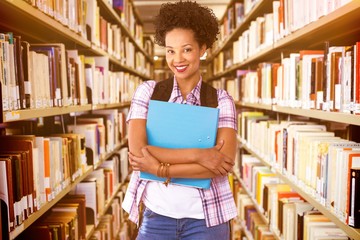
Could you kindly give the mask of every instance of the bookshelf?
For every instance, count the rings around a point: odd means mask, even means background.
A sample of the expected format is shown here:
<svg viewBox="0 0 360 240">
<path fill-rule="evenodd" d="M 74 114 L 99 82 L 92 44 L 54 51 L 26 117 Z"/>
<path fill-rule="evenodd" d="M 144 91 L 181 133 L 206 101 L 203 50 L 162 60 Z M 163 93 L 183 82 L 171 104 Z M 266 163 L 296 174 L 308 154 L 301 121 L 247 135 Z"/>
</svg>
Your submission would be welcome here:
<svg viewBox="0 0 360 240">
<path fill-rule="evenodd" d="M 56 120 L 55 116 L 61 116 L 62 121 L 67 120 L 82 113 L 90 114 L 95 113 L 99 110 L 109 110 L 116 109 L 125 113 L 130 106 L 131 87 L 133 91 L 141 81 L 153 78 L 153 43 L 151 39 L 143 36 L 141 23 L 132 4 L 131 0 L 125 1 L 127 13 L 120 13 L 106 0 L 92 1 L 99 10 L 99 16 L 105 19 L 108 28 L 113 30 L 113 35 L 105 35 L 109 38 L 104 45 L 96 39 L 91 39 L 91 32 L 85 22 L 86 10 L 75 8 L 71 10 L 78 11 L 79 23 L 76 27 L 71 27 L 68 19 L 61 19 L 55 13 L 56 6 L 50 6 L 41 5 L 46 1 L 16 0 L 5 0 L 0 2 L 0 34 L 10 32 L 21 37 L 21 40 L 31 43 L 40 43 L 44 44 L 59 43 L 64 45 L 66 50 L 76 50 L 79 55 L 87 57 L 104 57 L 108 62 L 108 72 L 123 73 L 121 80 L 122 88 L 126 88 L 124 92 L 117 92 L 116 101 L 104 101 L 97 103 L 80 103 L 73 102 L 65 106 L 22 107 L 11 109 L 4 109 L 1 102 L 0 127 L 5 130 L 11 124 L 21 125 L 22 121 L 44 119 L 44 130 L 52 131 Z M 31 214 L 19 225 L 14 228 L 9 234 L 9 239 L 16 239 L 27 229 L 50 210 L 54 206 L 84 180 L 103 163 L 114 155 L 119 153 L 122 148 L 127 146 L 127 137 L 122 135 L 122 141 L 111 150 L 101 155 L 97 164 L 87 166 L 83 172 L 66 186 L 50 201 L 43 204 L 41 208 Z M 114 194 L 106 202 L 104 212 L 100 213 L 101 217 L 111 205 L 117 193 L 123 189 L 126 184 L 122 183 L 114 187 Z M 94 226 L 87 226 L 86 239 L 90 239 L 96 230 Z M 87 4 L 87 0 L 73 1 L 68 1 L 83 7 Z M 119 47 L 109 39 L 119 33 Z M 52 4 L 59 1 L 47 1 L 48 4 Z M 38 130 L 32 129 L 36 132 L 27 134 L 36 134 Z M 0 77 L 2 84 L 4 78 Z M 67 74 L 66 79 L 70 81 Z M 1 218 L 1 222 L 6 221 Z M 106 34 L 110 34 L 107 30 Z"/>
<path fill-rule="evenodd" d="M 347 234 L 349 238 L 354 239 L 359 239 L 360 235 L 360 229 L 352 228 L 340 221 L 336 215 L 335 215 L 311 196 L 309 192 L 305 189 L 300 187 L 296 182 L 292 180 L 277 169 L 276 169 L 270 164 L 260 155 L 249 146 L 243 139 L 238 139 L 242 144 L 243 148 L 254 156 L 255 156 L 264 163 L 264 164 L 273 169 L 273 170 L 281 180 L 290 186 L 310 203 L 317 209 L 320 211 L 338 226 Z M 259 209 L 258 212 L 261 212 L 261 209 L 257 205 L 256 200 L 254 200 L 255 206 Z"/>
<path fill-rule="evenodd" d="M 252 49 L 251 53 L 243 54 L 249 50 L 240 49 L 238 54 L 246 56 L 239 61 L 235 61 L 233 49 L 236 43 L 246 32 L 251 30 L 252 23 L 260 18 L 273 13 L 274 2 L 291 4 L 295 1 L 275 1 L 257 0 L 251 10 L 242 17 L 241 23 L 232 29 L 228 30 L 226 35 L 222 31 L 217 45 L 212 49 L 207 60 L 208 66 L 208 73 L 207 81 L 215 83 L 222 79 L 240 79 L 237 71 L 252 71 L 259 74 L 260 63 L 280 63 L 292 53 L 298 53 L 302 50 L 324 50 L 327 46 L 348 46 L 360 41 L 360 27 L 356 24 L 360 19 L 360 1 L 337 1 L 339 5 L 312 21 L 306 22 L 303 26 L 296 28 L 296 24 L 286 29 L 282 36 L 277 36 L 274 32 L 270 43 L 264 42 Z M 240 113 L 247 110 L 265 112 L 275 120 L 298 118 L 319 122 L 323 124 L 338 123 L 347 125 L 347 139 L 358 141 L 357 134 L 360 123 L 360 116 L 353 113 L 329 110 L 325 108 L 321 109 L 314 107 L 305 107 L 291 106 L 291 103 L 285 103 L 271 100 L 271 104 L 264 104 L 259 93 L 263 88 L 254 91 L 255 94 L 259 94 L 259 100 L 252 103 L 241 100 L 234 102 Z M 360 230 L 349 226 L 317 200 L 311 193 L 298 184 L 294 179 L 267 162 L 269 157 L 258 152 L 243 139 L 239 139 L 243 149 L 260 160 L 267 166 L 285 183 L 289 185 L 307 201 L 333 222 L 347 234 L 350 239 L 360 239 Z M 228 9 L 234 8 L 235 4 L 249 2 L 245 1 L 233 1 L 229 4 Z M 222 28 L 227 28 L 226 13 L 220 22 Z M 253 198 L 254 204 L 260 214 L 262 209 Z M 235 87 L 243 87 L 241 81 Z M 276 239 L 282 238 L 274 233 Z M 239 179 L 240 184 L 244 186 L 243 181 Z M 245 187 L 246 194 L 251 195 Z M 257 83 L 251 86 L 256 87 Z M 331 1 L 334 5 L 336 1 Z M 262 27 L 260 31 L 265 31 Z M 246 228 L 244 227 L 247 236 Z"/>
<path fill-rule="evenodd" d="M 304 49 L 314 49 L 318 48 L 323 49 L 325 41 L 331 41 L 333 45 L 340 44 L 346 44 L 354 42 L 358 39 L 360 29 L 356 24 L 356 19 L 359 19 L 360 5 L 360 1 L 350 1 L 349 3 L 321 18 L 288 35 L 283 38 L 276 41 L 271 45 L 257 51 L 257 53 L 240 63 L 234 64 L 231 67 L 209 79 L 211 81 L 234 73 L 237 69 L 251 67 L 261 62 L 272 61 L 279 61 L 281 57 L 281 53 L 287 53 L 290 51 L 294 51 Z M 227 48 L 232 48 L 231 44 L 249 25 L 249 23 L 245 23 L 238 28 L 231 35 L 227 37 L 229 40 L 220 46 L 209 56 L 208 61 L 211 63 L 215 56 L 216 56 L 222 51 Z M 273 2 L 260 0 L 256 5 L 254 9 L 259 8 L 263 11 L 257 11 L 260 15 L 270 11 L 269 6 L 264 8 L 260 8 L 264 5 Z M 257 17 L 256 12 L 250 12 L 255 15 L 249 15 L 250 21 Z M 332 34 L 335 32 L 339 32 L 342 34 Z"/>
<path fill-rule="evenodd" d="M 22 232 L 26 229 L 44 214 L 50 209 L 73 188 L 80 182 L 84 179 L 91 173 L 93 169 L 92 167 L 88 167 L 88 168 L 85 173 L 74 182 L 72 183 L 59 193 L 53 200 L 42 207 L 37 211 L 35 213 L 31 214 L 27 220 L 23 222 L 23 224 L 16 228 L 15 229 L 14 231 L 10 232 L 10 239 L 14 239 Z"/>
</svg>

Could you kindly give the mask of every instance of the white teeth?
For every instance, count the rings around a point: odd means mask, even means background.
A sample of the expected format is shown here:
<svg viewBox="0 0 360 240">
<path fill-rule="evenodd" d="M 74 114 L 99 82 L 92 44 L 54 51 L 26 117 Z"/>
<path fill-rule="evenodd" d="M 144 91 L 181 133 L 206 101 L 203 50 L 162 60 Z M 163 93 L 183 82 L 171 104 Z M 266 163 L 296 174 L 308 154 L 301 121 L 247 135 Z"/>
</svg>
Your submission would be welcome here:
<svg viewBox="0 0 360 240">
<path fill-rule="evenodd" d="M 186 67 L 187 66 L 182 66 L 180 67 L 176 67 L 176 69 L 181 70 L 185 69 Z"/>
</svg>

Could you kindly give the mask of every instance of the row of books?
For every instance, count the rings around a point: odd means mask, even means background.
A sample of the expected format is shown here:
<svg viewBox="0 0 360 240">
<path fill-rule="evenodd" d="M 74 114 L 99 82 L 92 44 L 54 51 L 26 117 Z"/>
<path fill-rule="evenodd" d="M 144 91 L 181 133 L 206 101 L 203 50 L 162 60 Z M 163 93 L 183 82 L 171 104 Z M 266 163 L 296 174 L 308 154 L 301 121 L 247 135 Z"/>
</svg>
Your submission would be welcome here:
<svg viewBox="0 0 360 240">
<path fill-rule="evenodd" d="M 37 239 L 50 240 L 54 239 L 65 240 L 83 240 L 87 239 L 110 240 L 114 239 L 118 236 L 127 233 L 125 217 L 121 208 L 122 200 L 123 202 L 124 193 L 121 188 L 118 192 L 114 193 L 111 203 L 109 203 L 106 212 L 96 217 L 98 220 L 98 224 L 94 227 L 94 209 L 87 203 L 93 200 L 88 198 L 89 194 L 74 193 L 72 192 L 68 194 L 57 203 L 54 206 L 22 233 L 16 239 Z"/>
<path fill-rule="evenodd" d="M 2 231 L 7 232 L 14 230 L 17 227 L 33 213 L 40 209 L 46 203 L 55 198 L 55 196 L 85 172 L 87 166 L 86 151 L 84 141 L 84 137 L 76 134 L 59 134 L 46 137 L 27 135 L 1 136 L 1 188 L 1 205 L 7 210 L 2 213 L 2 220 L 5 227 Z"/>
<path fill-rule="evenodd" d="M 115 103 L 130 101 L 132 95 L 141 80 L 140 77 L 134 76 L 127 72 L 114 72 L 109 70 L 109 58 L 105 56 L 98 57 L 81 55 L 77 50 L 66 50 L 64 44 L 60 43 L 36 44 L 30 44 L 26 41 L 22 41 L 20 36 L 15 36 L 11 33 L 0 34 L 0 51 L 4 57 L 0 60 L 0 76 L 3 111 L 32 108 L 40 108 L 57 106 L 82 105 L 90 103 L 96 104 Z"/>
<path fill-rule="evenodd" d="M 130 234 L 129 226 L 127 218 L 124 211 L 121 206 L 125 193 L 127 185 L 125 183 L 123 186 L 115 196 L 105 214 L 99 218 L 99 223 L 95 229 L 92 235 L 89 239 L 96 240 L 110 240 L 115 239 L 126 240 Z"/>
<path fill-rule="evenodd" d="M 321 17 L 330 13 L 348 3 L 350 0 L 338 1 L 311 1 L 307 0 L 301 3 L 293 0 L 282 0 L 280 1 L 273 1 L 273 12 L 270 12 L 256 18 L 255 20 L 251 21 L 248 27 L 233 43 L 232 47 L 220 52 L 218 56 L 215 57 L 213 65 L 213 74 L 216 75 L 231 67 L 233 64 L 237 64 L 243 62 L 268 47 L 272 47 L 273 43 L 301 28 L 308 24 L 317 20 Z"/>
<path fill-rule="evenodd" d="M 244 94 L 241 89 L 240 86 L 240 82 L 242 78 L 242 74 L 243 75 L 249 72 L 247 71 L 237 70 L 237 76 L 235 77 L 222 77 L 219 79 L 214 80 L 210 82 L 212 86 L 218 89 L 225 89 L 228 93 L 232 97 L 234 101 L 241 101 Z"/>
<path fill-rule="evenodd" d="M 92 155 L 92 160 L 91 165 L 97 166 L 102 158 L 108 153 L 114 151 L 120 144 L 123 139 L 124 141 L 127 131 L 127 126 L 125 120 L 126 111 L 120 111 L 117 109 L 106 109 L 104 110 L 95 110 L 90 114 L 84 113 L 80 115 L 75 117 L 72 121 L 67 124 L 67 132 L 72 133 L 81 134 L 86 136 L 85 141 L 86 146 L 91 149 Z"/>
<path fill-rule="evenodd" d="M 320 124 L 308 121 L 279 121 L 265 115 L 261 112 L 242 112 L 239 116 L 239 129 L 242 140 L 271 166 L 303 189 L 313 198 L 335 215 L 344 223 L 354 227 L 359 227 L 359 207 L 358 202 L 354 201 L 360 193 L 356 190 L 357 186 L 351 180 L 353 174 L 355 179 L 358 174 L 360 165 L 359 158 L 360 151 L 359 144 L 350 140 L 344 139 L 335 135 L 335 129 L 332 131 L 330 127 Z M 263 141 L 258 141 L 259 136 L 262 136 Z"/>
<path fill-rule="evenodd" d="M 127 177 L 129 173 L 128 165 L 127 160 L 127 155 L 128 149 L 125 147 L 117 151 L 114 155 L 104 162 L 96 169 L 87 176 L 86 179 L 76 185 L 70 192 L 70 194 L 84 194 L 86 197 L 86 207 L 90 209 L 87 218 L 87 224 L 93 224 L 96 228 L 99 224 L 100 218 L 98 218 L 106 213 L 105 205 L 112 205 L 110 201 L 115 194 L 117 194 L 117 190 Z"/>
<path fill-rule="evenodd" d="M 1 136 L 1 176 L 3 184 L 1 188 L 2 197 L 1 202 L 7 212 L 3 211 L 2 221 L 7 223 L 4 232 L 10 232 L 20 225 L 33 213 L 52 200 L 72 182 L 85 173 L 90 165 L 102 169 L 106 184 L 100 189 L 104 190 L 106 199 L 113 194 L 115 184 L 123 182 L 128 174 L 127 156 L 121 156 L 127 154 L 127 150 L 117 150 L 127 133 L 127 127 L 125 120 L 126 110 L 120 112 L 115 108 L 114 110 L 94 110 L 92 115 L 86 114 L 75 117 L 77 125 L 67 124 L 66 128 L 69 133 L 57 134 L 52 134 L 47 131 L 48 136 L 22 135 L 13 135 Z M 18 123 L 7 123 L 5 128 L 13 129 L 10 132 L 23 134 L 29 131 L 32 127 L 27 123 L 24 125 L 29 125 L 26 129 L 22 128 L 17 132 Z M 102 161 L 105 157 L 108 161 Z"/>
<path fill-rule="evenodd" d="M 127 28 L 132 36 L 134 36 L 135 40 L 139 45 L 139 46 L 143 46 L 144 42 L 143 35 L 144 37 L 143 31 L 143 27 L 140 22 L 135 16 L 134 5 L 132 1 L 130 0 L 113 0 L 111 5 L 111 2 L 109 2 L 110 6 L 112 5 L 114 9 L 118 14 L 120 17 L 122 22 Z"/>
<path fill-rule="evenodd" d="M 217 47 L 223 43 L 243 22 L 246 15 L 248 15 L 251 10 L 254 9 L 256 4 L 261 1 L 255 0 L 247 0 L 243 1 L 238 0 L 234 1 L 233 1 L 228 5 L 224 15 L 221 21 L 220 28 L 219 40 L 217 42 Z"/>
<path fill-rule="evenodd" d="M 106 30 L 102 25 L 102 21 L 108 22 L 112 18 L 106 15 L 100 15 L 100 8 L 96 1 L 88 0 L 56 0 L 52 1 L 46 0 L 23 0 L 48 15 L 78 34 L 99 46 L 103 43 L 104 38 L 100 36 L 102 31 Z M 134 15 L 133 6 L 131 2 L 127 0 L 118 0 L 114 1 L 106 1 L 107 8 L 113 8 L 121 20 L 121 24 L 124 24 L 129 30 L 129 31 L 140 46 L 142 46 L 143 28 L 139 20 L 136 19 Z M 112 21 L 111 25 L 117 25 L 116 28 L 119 28 L 119 23 Z"/>
<path fill-rule="evenodd" d="M 23 0 L 26 2 L 35 7 L 49 16 L 60 22 L 62 24 L 68 27 L 68 28 L 84 37 L 86 36 L 86 11 L 84 11 L 86 8 L 86 0 L 76 1 L 78 0 L 68 0 L 64 1 L 58 0 L 53 1 L 43 0 Z"/>
<path fill-rule="evenodd" d="M 241 157 L 241 167 L 240 171 L 243 187 L 243 191 L 239 190 L 237 200 L 240 207 L 239 216 L 244 218 L 246 228 L 252 231 L 254 239 L 262 239 L 258 236 L 265 234 L 270 236 L 274 234 L 288 240 L 295 239 L 327 239 L 332 238 L 347 239 L 347 235 L 328 218 L 323 215 L 310 204 L 303 199 L 301 195 L 291 189 L 289 185 L 283 183 L 270 171 L 269 167 L 265 166 L 256 158 L 250 155 L 244 153 Z M 257 232 L 254 232 L 253 224 L 245 219 L 253 214 L 257 215 L 254 222 L 258 225 Z"/>
<path fill-rule="evenodd" d="M 236 78 L 224 78 L 224 81 L 230 81 L 230 83 L 223 84 L 222 86 L 237 97 L 234 98 L 249 103 L 276 104 L 282 106 L 296 107 L 306 109 L 315 109 L 329 111 L 334 111 L 357 114 L 359 110 L 360 97 L 359 86 L 360 73 L 358 65 L 360 56 L 359 51 L 360 42 L 356 42 L 356 44 L 348 46 L 335 46 L 329 47 L 324 50 L 302 50 L 297 53 L 291 53 L 288 57 L 284 57 L 280 63 L 263 62 L 259 64 L 256 70 L 238 70 Z"/>
<path fill-rule="evenodd" d="M 18 239 L 42 239 L 46 240 L 55 239 L 73 239 L 71 240 L 80 239 L 86 239 L 86 224 L 87 224 L 86 220 L 87 210 L 85 205 L 87 200 L 84 194 L 78 194 L 76 195 L 68 195 L 63 198 L 39 219 L 33 223 L 30 227 L 19 236 Z"/>
<path fill-rule="evenodd" d="M 301 2 L 294 0 L 282 0 L 278 1 L 273 1 L 274 27 L 274 39 L 275 41 L 286 36 L 310 23 L 315 21 L 324 16 L 349 3 L 352 0 L 326 0 L 316 1 L 306 0 Z"/>
<path fill-rule="evenodd" d="M 219 39 L 216 44 L 219 44 L 225 40 L 227 36 L 228 36 L 238 27 L 242 24 L 244 17 L 244 3 L 239 1 L 234 1 L 234 3 L 228 6 L 224 16 L 222 20 L 221 21 Z"/>
</svg>

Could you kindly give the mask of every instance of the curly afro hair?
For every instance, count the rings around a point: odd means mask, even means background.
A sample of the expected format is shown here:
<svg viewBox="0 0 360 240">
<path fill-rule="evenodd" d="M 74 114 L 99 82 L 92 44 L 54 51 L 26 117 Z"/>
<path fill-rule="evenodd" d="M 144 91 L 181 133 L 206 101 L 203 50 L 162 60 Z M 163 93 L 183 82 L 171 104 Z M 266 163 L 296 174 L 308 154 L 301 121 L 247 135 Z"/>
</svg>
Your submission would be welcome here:
<svg viewBox="0 0 360 240">
<path fill-rule="evenodd" d="M 165 37 L 168 32 L 176 28 L 190 29 L 194 32 L 195 38 L 199 44 L 199 46 L 206 45 L 206 48 L 210 48 L 217 39 L 217 35 L 219 32 L 219 28 L 218 21 L 215 15 L 212 10 L 204 6 L 200 6 L 198 3 L 190 1 L 180 1 L 179 2 L 162 4 L 159 13 L 155 19 L 155 34 L 154 39 L 155 43 L 161 46 L 165 47 Z"/>
</svg>

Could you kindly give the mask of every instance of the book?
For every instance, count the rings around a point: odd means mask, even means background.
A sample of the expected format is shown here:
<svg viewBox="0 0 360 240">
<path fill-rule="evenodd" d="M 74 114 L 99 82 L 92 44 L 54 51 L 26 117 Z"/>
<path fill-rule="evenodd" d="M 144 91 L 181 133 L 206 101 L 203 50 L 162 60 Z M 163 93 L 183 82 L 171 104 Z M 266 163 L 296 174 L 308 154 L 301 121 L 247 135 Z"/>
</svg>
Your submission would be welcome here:
<svg viewBox="0 0 360 240">
<path fill-rule="evenodd" d="M 354 228 L 359 228 L 360 226 L 360 168 L 352 168 L 351 171 L 350 192 L 350 198 L 348 199 L 349 203 L 350 210 L 349 215 L 349 226 L 356 227 Z"/>
<path fill-rule="evenodd" d="M 218 123 L 219 109 L 207 107 L 173 103 L 153 100 L 150 100 L 146 127 L 146 131 L 149 145 L 167 148 L 210 148 L 215 146 Z M 170 183 L 207 189 L 210 187 L 211 179 L 172 178 Z M 160 178 L 149 173 L 141 172 L 140 174 L 140 178 L 149 180 L 164 181 L 164 178 Z"/>
<path fill-rule="evenodd" d="M 10 159 L 8 158 L 0 158 L 0 180 L 1 178 L 0 185 L 0 203 L 2 211 L 2 215 L 1 216 L 3 224 L 5 224 L 1 226 L 4 228 L 3 232 L 9 232 L 14 229 L 15 225 L 15 213 L 14 206 L 13 187 L 13 183 L 11 179 L 12 177 L 12 164 Z"/>
<path fill-rule="evenodd" d="M 86 179 L 86 180 L 79 183 L 71 190 L 69 194 L 72 195 L 85 195 L 86 201 L 86 222 L 87 224 L 91 224 L 97 226 L 98 224 L 98 219 L 97 217 L 99 212 L 98 209 L 97 187 L 96 178 L 91 178 L 93 179 Z"/>
<path fill-rule="evenodd" d="M 68 204 L 73 204 L 77 205 L 78 219 L 79 232 L 79 236 L 83 238 L 81 239 L 86 239 L 86 201 L 85 196 L 84 194 L 80 194 L 74 195 L 68 194 L 63 198 L 54 206 L 56 207 L 60 207 L 59 211 L 61 211 L 61 208 L 65 208 L 67 203 Z M 54 209 L 53 207 L 52 212 Z"/>
</svg>

